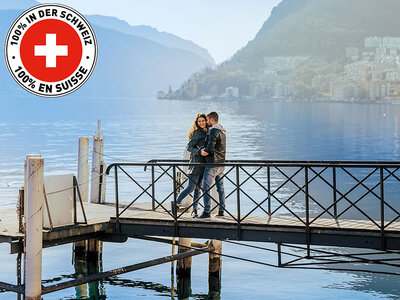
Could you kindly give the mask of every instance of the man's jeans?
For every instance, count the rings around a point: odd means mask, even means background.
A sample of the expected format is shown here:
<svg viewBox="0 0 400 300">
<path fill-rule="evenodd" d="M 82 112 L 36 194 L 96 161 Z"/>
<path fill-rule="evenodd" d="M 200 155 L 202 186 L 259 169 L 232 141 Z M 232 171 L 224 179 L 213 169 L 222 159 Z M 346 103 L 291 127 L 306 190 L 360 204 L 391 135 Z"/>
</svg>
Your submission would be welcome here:
<svg viewBox="0 0 400 300">
<path fill-rule="evenodd" d="M 224 167 L 206 167 L 204 171 L 203 187 L 204 193 L 204 212 L 209 214 L 210 210 L 210 202 L 211 200 L 210 195 L 211 191 L 208 191 L 212 185 L 213 186 L 215 182 L 218 193 L 219 197 L 219 211 L 224 211 L 225 205 L 225 195 L 223 181 Z"/>
<path fill-rule="evenodd" d="M 202 181 L 203 175 L 200 175 L 188 174 L 188 186 L 182 191 L 178 197 L 176 203 L 180 204 L 183 200 L 187 196 L 192 192 L 194 191 L 193 198 L 193 210 L 197 210 L 198 203 L 199 199 L 201 183 Z"/>
</svg>

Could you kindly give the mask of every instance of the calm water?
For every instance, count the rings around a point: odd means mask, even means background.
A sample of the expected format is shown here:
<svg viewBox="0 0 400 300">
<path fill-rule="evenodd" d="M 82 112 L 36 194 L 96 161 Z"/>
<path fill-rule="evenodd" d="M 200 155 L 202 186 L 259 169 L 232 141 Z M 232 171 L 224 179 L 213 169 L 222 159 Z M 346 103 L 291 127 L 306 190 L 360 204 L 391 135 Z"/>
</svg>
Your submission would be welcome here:
<svg viewBox="0 0 400 300">
<path fill-rule="evenodd" d="M 105 145 L 106 164 L 118 161 L 145 162 L 155 158 L 180 159 L 186 142 L 186 135 L 196 113 L 214 110 L 220 113 L 221 122 L 228 131 L 227 151 L 229 159 L 352 160 L 399 160 L 399 127 L 400 105 L 325 104 L 321 103 L 268 103 L 257 101 L 196 102 L 176 101 L 159 101 L 150 98 L 132 99 L 82 99 L 69 97 L 58 100 L 45 100 L 34 98 L 0 98 L 0 205 L 4 208 L 15 207 L 18 188 L 22 183 L 23 161 L 26 154 L 39 153 L 45 157 L 45 175 L 76 172 L 77 144 L 78 136 L 92 136 L 97 127 L 97 119 L 101 119 Z M 272 268 L 231 259 L 223 258 L 221 299 L 396 299 L 400 296 L 398 277 L 360 273 L 352 273 L 317 270 L 292 270 Z M 170 263 L 119 276 L 100 284 L 100 294 L 109 299 L 171 299 Z M 171 246 L 131 239 L 125 244 L 104 244 L 103 269 L 107 270 L 171 254 Z M 75 272 L 71 256 L 71 244 L 43 250 L 43 280 L 63 280 Z M 193 257 L 192 272 L 192 289 L 193 299 L 206 299 L 208 294 L 207 271 L 207 255 Z M 8 255 L 9 245 L 0 244 L 0 281 L 16 283 L 16 256 Z M 264 251 L 223 243 L 223 253 L 268 262 L 276 262 L 275 255 Z M 72 288 L 45 296 L 44 299 L 76 299 L 78 291 Z M 123 198 L 129 199 L 129 187 L 127 183 L 122 185 Z M 15 299 L 15 295 L 10 293 L 0 293 L 0 299 Z M 107 184 L 108 198 L 112 201 L 112 179 Z M 300 204 L 296 202 L 293 209 L 302 210 Z"/>
</svg>

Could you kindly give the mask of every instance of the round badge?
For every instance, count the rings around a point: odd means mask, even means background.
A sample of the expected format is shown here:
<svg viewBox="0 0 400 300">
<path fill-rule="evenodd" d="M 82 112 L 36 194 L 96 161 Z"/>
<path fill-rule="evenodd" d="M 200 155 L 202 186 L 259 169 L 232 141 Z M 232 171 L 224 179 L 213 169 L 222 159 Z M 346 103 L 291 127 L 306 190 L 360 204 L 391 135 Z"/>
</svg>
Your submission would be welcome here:
<svg viewBox="0 0 400 300">
<path fill-rule="evenodd" d="M 5 60 L 10 73 L 21 87 L 33 94 L 45 97 L 60 97 L 71 93 L 83 85 L 88 79 L 94 70 L 97 59 L 97 41 L 93 29 L 87 20 L 79 13 L 70 7 L 58 4 L 45 4 L 33 7 L 20 15 L 11 26 L 5 39 Z"/>
</svg>

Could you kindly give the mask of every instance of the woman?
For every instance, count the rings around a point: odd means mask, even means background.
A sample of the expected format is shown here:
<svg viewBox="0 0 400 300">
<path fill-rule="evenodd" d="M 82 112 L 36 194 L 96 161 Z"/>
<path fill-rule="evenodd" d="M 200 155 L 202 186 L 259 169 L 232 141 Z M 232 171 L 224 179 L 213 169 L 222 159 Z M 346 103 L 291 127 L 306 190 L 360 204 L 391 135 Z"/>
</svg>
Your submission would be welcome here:
<svg viewBox="0 0 400 300">
<path fill-rule="evenodd" d="M 188 136 L 189 143 L 188 141 L 187 149 L 190 153 L 190 159 L 189 163 L 204 163 L 205 161 L 204 157 L 201 154 L 201 148 L 206 147 L 207 130 L 208 132 L 206 115 L 204 114 L 200 113 L 196 115 L 194 122 L 189 131 Z M 197 208 L 200 192 L 204 169 L 204 166 L 192 166 L 190 165 L 187 172 L 188 176 L 188 184 L 186 188 L 181 192 L 177 199 L 177 208 L 179 208 L 180 204 L 185 197 L 194 191 L 193 198 L 193 205 L 192 216 L 197 218 Z"/>
</svg>

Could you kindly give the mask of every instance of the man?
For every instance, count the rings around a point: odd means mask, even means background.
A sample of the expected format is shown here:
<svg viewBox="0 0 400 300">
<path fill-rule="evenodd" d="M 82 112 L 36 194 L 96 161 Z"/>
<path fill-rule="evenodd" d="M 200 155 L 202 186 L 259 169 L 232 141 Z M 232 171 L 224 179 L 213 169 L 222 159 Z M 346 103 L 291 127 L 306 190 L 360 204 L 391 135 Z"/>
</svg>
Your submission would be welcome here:
<svg viewBox="0 0 400 300">
<path fill-rule="evenodd" d="M 211 127 L 206 147 L 201 150 L 201 155 L 206 157 L 206 163 L 225 163 L 226 147 L 226 132 L 222 125 L 217 122 L 219 118 L 217 112 L 210 112 L 207 116 L 207 124 Z M 204 202 L 204 210 L 200 218 L 210 218 L 210 187 L 216 184 L 219 197 L 219 209 L 218 216 L 224 216 L 225 200 L 225 195 L 223 183 L 224 166 L 216 166 L 214 167 L 206 167 L 204 171 L 203 184 L 203 189 L 205 193 L 203 198 Z"/>
</svg>

